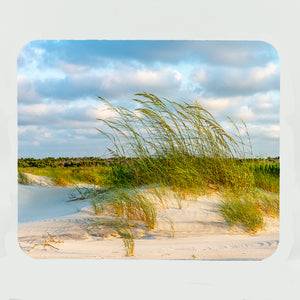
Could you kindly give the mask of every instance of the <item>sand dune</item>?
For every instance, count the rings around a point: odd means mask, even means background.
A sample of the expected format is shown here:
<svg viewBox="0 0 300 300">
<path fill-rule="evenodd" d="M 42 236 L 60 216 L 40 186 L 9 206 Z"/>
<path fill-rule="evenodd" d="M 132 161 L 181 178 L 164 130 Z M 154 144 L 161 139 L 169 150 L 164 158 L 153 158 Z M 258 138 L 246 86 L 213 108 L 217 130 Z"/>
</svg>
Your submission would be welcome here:
<svg viewBox="0 0 300 300">
<path fill-rule="evenodd" d="M 148 233 L 138 228 L 136 234 L 134 257 L 126 258 L 122 239 L 100 227 L 89 231 L 87 227 L 90 219 L 95 217 L 88 200 L 68 202 L 68 196 L 71 190 L 64 188 L 19 186 L 19 243 L 23 251 L 28 255 L 34 258 L 115 258 L 138 259 L 196 259 L 215 260 L 263 259 L 268 257 L 274 253 L 279 243 L 279 221 L 275 219 L 266 219 L 266 229 L 254 235 L 247 234 L 243 229 L 238 227 L 230 228 L 216 211 L 216 205 L 220 199 L 220 195 L 208 196 L 202 196 L 192 201 L 182 200 L 182 209 L 179 209 L 174 198 L 169 196 L 169 209 L 159 209 L 157 227 Z M 173 233 L 170 221 L 171 218 L 175 232 L 173 237 Z"/>
</svg>

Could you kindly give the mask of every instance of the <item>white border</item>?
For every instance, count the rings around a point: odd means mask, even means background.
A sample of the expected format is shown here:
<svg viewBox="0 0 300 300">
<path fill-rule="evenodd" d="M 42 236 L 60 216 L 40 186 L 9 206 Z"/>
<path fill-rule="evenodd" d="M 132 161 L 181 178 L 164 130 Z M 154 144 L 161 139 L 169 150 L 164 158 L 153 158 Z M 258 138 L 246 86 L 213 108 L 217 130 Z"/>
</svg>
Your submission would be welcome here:
<svg viewBox="0 0 300 300">
<path fill-rule="evenodd" d="M 276 1 L 261 0 L 245 1 L 228 0 L 224 1 L 187 1 L 154 0 L 146 2 L 134 0 L 97 1 L 93 0 L 80 1 L 68 0 L 36 1 L 32 0 L 22 1 L 5 1 L 1 6 L 0 17 L 2 37 L 0 51 L 1 78 L 0 127 L 1 136 L 0 159 L 1 170 L 0 175 L 1 192 L 0 209 L 0 251 L 1 299 L 116 299 L 120 298 L 129 299 L 231 299 L 295 299 L 299 294 L 297 285 L 300 275 L 300 229 L 300 194 L 298 186 L 300 175 L 297 171 L 300 166 L 300 142 L 299 137 L 300 127 L 298 119 L 299 105 L 296 100 L 300 95 L 300 86 L 296 81 L 300 76 L 300 62 L 298 57 L 300 48 L 298 37 L 299 19 L 298 15 L 299 5 L 297 1 L 290 0 L 287 6 Z M 17 244 L 17 171 L 16 167 L 17 151 L 17 107 L 16 78 L 17 56 L 20 49 L 28 42 L 37 39 L 141 39 L 230 40 L 261 40 L 272 44 L 278 50 L 281 61 L 281 144 L 280 148 L 281 166 L 281 232 L 279 248 L 271 258 L 261 262 L 229 262 L 109 260 L 102 261 L 88 260 L 34 260 L 22 253 Z"/>
</svg>

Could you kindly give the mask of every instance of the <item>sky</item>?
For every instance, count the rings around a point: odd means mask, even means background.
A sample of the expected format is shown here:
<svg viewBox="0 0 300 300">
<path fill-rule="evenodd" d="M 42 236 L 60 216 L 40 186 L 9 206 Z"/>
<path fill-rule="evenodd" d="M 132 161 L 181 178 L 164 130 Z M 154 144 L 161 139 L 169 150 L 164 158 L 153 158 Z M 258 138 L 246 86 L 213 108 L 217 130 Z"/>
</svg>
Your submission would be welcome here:
<svg viewBox="0 0 300 300">
<path fill-rule="evenodd" d="M 134 94 L 145 91 L 170 100 L 192 102 L 196 100 L 207 109 L 226 130 L 232 130 L 226 117 L 229 116 L 240 125 L 240 118 L 247 124 L 255 157 L 279 156 L 280 72 L 278 53 L 272 45 L 259 41 L 180 41 L 122 40 L 118 41 L 102 40 L 42 40 L 29 42 L 20 51 L 17 62 L 18 106 L 18 158 L 73 157 L 93 156 L 108 157 L 107 147 L 111 146 L 109 142 L 96 128 L 102 129 L 103 124 L 97 118 L 108 119 L 114 117 L 97 96 L 101 96 L 116 105 L 121 105 L 132 109 L 136 106 L 133 101 Z"/>
</svg>

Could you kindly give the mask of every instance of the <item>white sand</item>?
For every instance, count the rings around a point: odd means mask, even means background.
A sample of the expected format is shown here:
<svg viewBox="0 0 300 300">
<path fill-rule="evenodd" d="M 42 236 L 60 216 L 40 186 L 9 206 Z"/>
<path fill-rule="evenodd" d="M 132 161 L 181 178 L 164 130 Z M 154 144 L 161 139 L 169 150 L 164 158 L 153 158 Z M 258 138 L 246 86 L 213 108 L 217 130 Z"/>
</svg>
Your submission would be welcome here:
<svg viewBox="0 0 300 300">
<path fill-rule="evenodd" d="M 99 258 L 146 259 L 212 259 L 221 260 L 262 259 L 269 257 L 275 252 L 279 242 L 279 221 L 275 219 L 266 219 L 266 229 L 254 235 L 247 234 L 240 228 L 236 227 L 232 229 L 227 225 L 216 211 L 216 203 L 221 200 L 218 195 L 208 197 L 204 196 L 192 201 L 182 201 L 182 209 L 178 208 L 174 198 L 169 197 L 169 209 L 158 209 L 158 223 L 156 229 L 145 235 L 143 230 L 137 231 L 138 237 L 135 241 L 135 252 L 134 257 L 126 257 L 122 240 L 101 228 L 91 231 L 87 230 L 88 219 L 95 217 L 88 200 L 81 200 L 68 202 L 68 196 L 70 188 L 41 187 L 23 186 L 19 185 L 19 243 L 23 251 L 31 257 L 36 258 Z M 174 237 L 169 223 L 166 216 L 172 219 L 175 231 Z"/>
</svg>

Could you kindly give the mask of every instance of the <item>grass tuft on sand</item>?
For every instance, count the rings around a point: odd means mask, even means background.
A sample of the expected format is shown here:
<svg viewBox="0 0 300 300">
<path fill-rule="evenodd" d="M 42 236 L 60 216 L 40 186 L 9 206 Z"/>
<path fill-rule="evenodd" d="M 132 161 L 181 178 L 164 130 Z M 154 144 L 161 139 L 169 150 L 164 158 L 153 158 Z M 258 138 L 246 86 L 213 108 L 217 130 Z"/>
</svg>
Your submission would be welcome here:
<svg viewBox="0 0 300 300">
<path fill-rule="evenodd" d="M 156 207 L 145 203 L 145 199 L 137 197 L 137 187 L 156 185 L 156 196 L 162 201 L 162 195 L 166 189 L 171 189 L 177 196 L 179 209 L 181 206 L 181 199 L 190 199 L 206 193 L 210 193 L 212 189 L 224 195 L 224 199 L 218 208 L 221 214 L 231 227 L 236 224 L 242 224 L 248 232 L 254 233 L 264 227 L 263 215 L 277 217 L 279 213 L 279 179 L 279 172 L 276 166 L 261 166 L 246 158 L 252 155 L 252 147 L 246 124 L 242 121 L 241 128 L 229 117 L 228 118 L 235 133 L 231 134 L 225 131 L 212 115 L 196 101 L 192 103 L 185 102 L 180 103 L 166 99 L 161 99 L 153 94 L 144 92 L 135 95 L 141 98 L 132 100 L 136 109 L 132 110 L 119 106 L 115 106 L 104 98 L 99 97 L 113 113 L 114 119 L 99 119 L 103 125 L 99 131 L 111 141 L 112 146 L 109 150 L 114 158 L 114 162 L 108 171 L 106 181 L 108 187 L 114 190 L 109 192 L 112 205 L 117 216 L 129 220 L 131 215 L 140 216 L 146 222 L 149 229 L 154 228 L 153 223 Z M 246 139 L 240 134 L 242 128 L 246 133 Z M 132 190 L 134 194 L 128 194 L 128 190 Z M 163 208 L 168 206 L 161 201 Z M 268 194 L 261 190 L 270 191 Z M 146 208 L 142 210 L 144 204 Z"/>
</svg>

